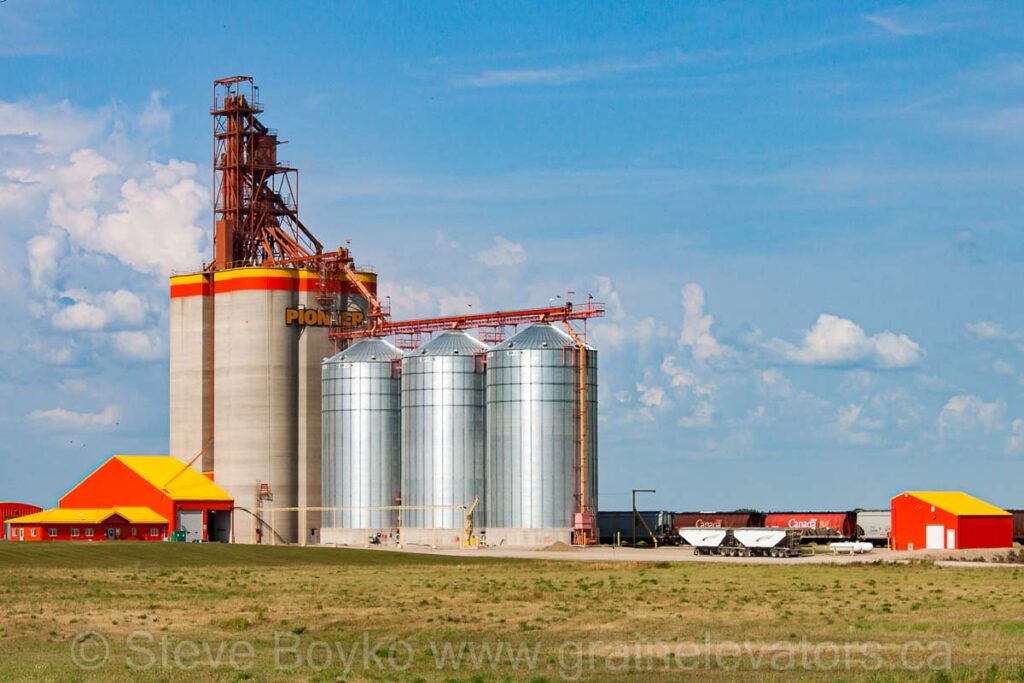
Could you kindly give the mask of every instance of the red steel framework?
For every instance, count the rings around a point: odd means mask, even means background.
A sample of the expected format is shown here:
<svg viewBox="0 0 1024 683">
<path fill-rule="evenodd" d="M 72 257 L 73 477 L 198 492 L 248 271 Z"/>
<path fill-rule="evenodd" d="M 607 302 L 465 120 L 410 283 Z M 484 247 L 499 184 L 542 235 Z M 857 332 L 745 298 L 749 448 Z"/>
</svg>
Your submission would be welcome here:
<svg viewBox="0 0 1024 683">
<path fill-rule="evenodd" d="M 587 303 L 575 305 L 568 300 L 561 306 L 401 321 L 390 320 L 390 308 L 382 305 L 373 292 L 358 278 L 354 260 L 347 247 L 324 253 L 322 245 L 298 217 L 298 171 L 277 160 L 278 132 L 265 126 L 256 116 L 264 111 L 252 76 L 235 76 L 214 81 L 212 108 L 214 148 L 214 258 L 205 269 L 211 271 L 250 266 L 301 268 L 320 273 L 319 305 L 332 314 L 329 335 L 339 349 L 357 338 L 392 336 L 400 348 L 416 348 L 424 335 L 445 330 L 477 330 L 482 342 L 497 344 L 520 325 L 541 322 L 563 323 L 575 342 L 579 356 L 579 397 L 577 439 L 579 446 L 577 514 L 574 531 L 574 542 L 585 544 L 597 542 L 593 516 L 586 493 L 588 480 L 586 442 L 587 435 L 586 328 L 587 320 L 605 315 L 605 304 L 594 302 L 588 294 Z M 334 285 L 343 278 L 368 302 L 366 323 L 355 328 L 341 326 L 342 312 L 335 309 Z M 573 328 L 572 321 L 582 321 L 582 331 Z"/>
<path fill-rule="evenodd" d="M 371 313 L 366 326 L 355 328 L 333 327 L 330 337 L 339 343 L 370 336 L 393 336 L 397 347 L 407 349 L 415 348 L 420 344 L 422 335 L 448 330 L 477 330 L 479 338 L 487 344 L 497 344 L 521 325 L 542 322 L 564 322 L 575 339 L 578 334 L 585 340 L 587 321 L 592 318 L 604 316 L 605 304 L 594 302 L 589 297 L 587 303 L 575 305 L 569 301 L 563 306 L 491 312 L 487 313 L 396 321 L 391 321 L 387 313 L 378 302 L 371 303 Z M 579 334 L 570 326 L 568 321 L 583 321 L 583 331 Z"/>
<path fill-rule="evenodd" d="M 276 131 L 265 126 L 256 116 L 264 111 L 259 101 L 259 90 L 250 76 L 235 76 L 214 81 L 212 113 L 214 146 L 214 261 L 209 265 L 212 270 L 254 265 L 277 265 L 284 260 L 321 253 L 323 247 L 298 217 L 298 171 L 277 160 L 278 139 Z"/>
</svg>

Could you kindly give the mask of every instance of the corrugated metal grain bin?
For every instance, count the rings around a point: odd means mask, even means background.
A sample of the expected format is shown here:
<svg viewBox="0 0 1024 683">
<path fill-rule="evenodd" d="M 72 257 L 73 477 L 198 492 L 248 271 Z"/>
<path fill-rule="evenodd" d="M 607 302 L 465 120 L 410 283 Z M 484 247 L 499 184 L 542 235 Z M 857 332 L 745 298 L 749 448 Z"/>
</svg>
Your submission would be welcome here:
<svg viewBox="0 0 1024 683">
<path fill-rule="evenodd" d="M 322 474 L 324 507 L 341 509 L 324 513 L 322 541 L 351 542 L 365 538 L 337 539 L 339 529 L 356 529 L 388 533 L 398 525 L 398 510 L 372 509 L 399 505 L 401 489 L 401 381 L 399 364 L 402 357 L 401 351 L 383 339 L 368 338 L 360 341 L 323 362 L 323 421 Z"/>
<path fill-rule="evenodd" d="M 483 496 L 485 484 L 485 354 L 489 347 L 462 331 L 450 331 L 439 335 L 403 358 L 401 385 L 401 427 L 402 439 L 401 460 L 402 504 L 412 508 L 403 515 L 403 537 L 408 538 L 407 529 L 462 529 L 465 523 L 465 512 L 456 506 L 470 506 L 476 497 Z M 476 522 L 479 527 L 486 527 L 486 515 L 478 510 Z"/>
<path fill-rule="evenodd" d="M 496 528 L 570 530 L 578 504 L 580 447 L 578 430 L 580 357 L 575 342 L 565 331 L 549 324 L 538 323 L 530 326 L 491 350 L 487 357 L 487 452 L 488 474 L 486 504 L 488 525 Z M 594 512 L 597 500 L 597 352 L 589 348 L 586 353 L 587 411 L 586 464 L 587 468 L 587 510 Z"/>
</svg>

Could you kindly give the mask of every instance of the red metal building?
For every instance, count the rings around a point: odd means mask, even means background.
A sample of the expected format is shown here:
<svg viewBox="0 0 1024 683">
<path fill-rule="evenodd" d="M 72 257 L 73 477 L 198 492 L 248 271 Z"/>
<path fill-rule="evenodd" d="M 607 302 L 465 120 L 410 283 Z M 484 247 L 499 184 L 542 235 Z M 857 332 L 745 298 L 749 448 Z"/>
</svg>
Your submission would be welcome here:
<svg viewBox="0 0 1024 683">
<path fill-rule="evenodd" d="M 8 523 L 10 519 L 39 512 L 43 509 L 31 504 L 15 502 L 0 502 L 0 528 L 3 532 L 2 538 L 12 540 L 10 533 L 10 527 Z"/>
<path fill-rule="evenodd" d="M 74 541 L 127 540 L 162 541 L 167 535 L 168 521 L 148 508 L 140 507 L 120 507 L 103 509 L 65 509 L 59 508 L 38 512 L 10 520 L 11 540 L 28 542 L 64 540 Z"/>
<path fill-rule="evenodd" d="M 892 548 L 896 550 L 990 548 L 1008 548 L 1013 546 L 1013 516 L 1008 512 L 962 492 L 943 492 L 909 491 L 893 497 L 891 507 Z"/>
<path fill-rule="evenodd" d="M 175 531 L 184 531 L 186 541 L 231 541 L 234 502 L 230 496 L 208 478 L 180 460 L 167 456 L 113 456 L 60 499 L 58 508 L 10 520 L 12 534 L 17 533 L 17 540 L 162 540 Z"/>
</svg>

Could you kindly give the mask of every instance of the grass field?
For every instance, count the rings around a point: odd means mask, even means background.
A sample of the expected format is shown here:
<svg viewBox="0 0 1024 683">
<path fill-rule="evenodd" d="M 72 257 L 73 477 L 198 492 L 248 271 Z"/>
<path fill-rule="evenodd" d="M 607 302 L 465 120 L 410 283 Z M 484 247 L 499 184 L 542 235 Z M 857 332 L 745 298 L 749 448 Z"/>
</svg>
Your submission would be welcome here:
<svg viewBox="0 0 1024 683">
<path fill-rule="evenodd" d="M 675 681 L 689 677 L 714 680 L 841 680 L 1024 681 L 1024 581 L 1020 569 L 1003 567 L 938 568 L 928 564 L 876 565 L 824 565 L 648 564 L 466 559 L 352 550 L 161 544 L 0 544 L 0 680 L 72 680 L 547 681 L 576 680 Z"/>
</svg>

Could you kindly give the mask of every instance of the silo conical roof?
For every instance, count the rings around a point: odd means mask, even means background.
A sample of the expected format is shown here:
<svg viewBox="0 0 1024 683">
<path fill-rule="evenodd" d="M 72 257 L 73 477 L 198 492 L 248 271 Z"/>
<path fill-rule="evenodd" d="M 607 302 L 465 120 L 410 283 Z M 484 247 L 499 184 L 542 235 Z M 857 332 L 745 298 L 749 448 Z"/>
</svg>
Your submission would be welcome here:
<svg viewBox="0 0 1024 683">
<path fill-rule="evenodd" d="M 325 360 L 326 363 L 388 362 L 398 360 L 403 357 L 403 353 L 397 348 L 386 340 L 379 338 L 364 338 L 330 358 Z"/>
<path fill-rule="evenodd" d="M 566 331 L 549 323 L 535 323 L 524 329 L 495 347 L 496 350 L 509 350 L 513 349 L 526 350 L 576 348 L 576 343 Z"/>
<path fill-rule="evenodd" d="M 452 330 L 437 336 L 408 355 L 413 356 L 441 356 L 464 355 L 470 356 L 488 351 L 489 347 L 465 332 L 458 330 Z"/>
</svg>

